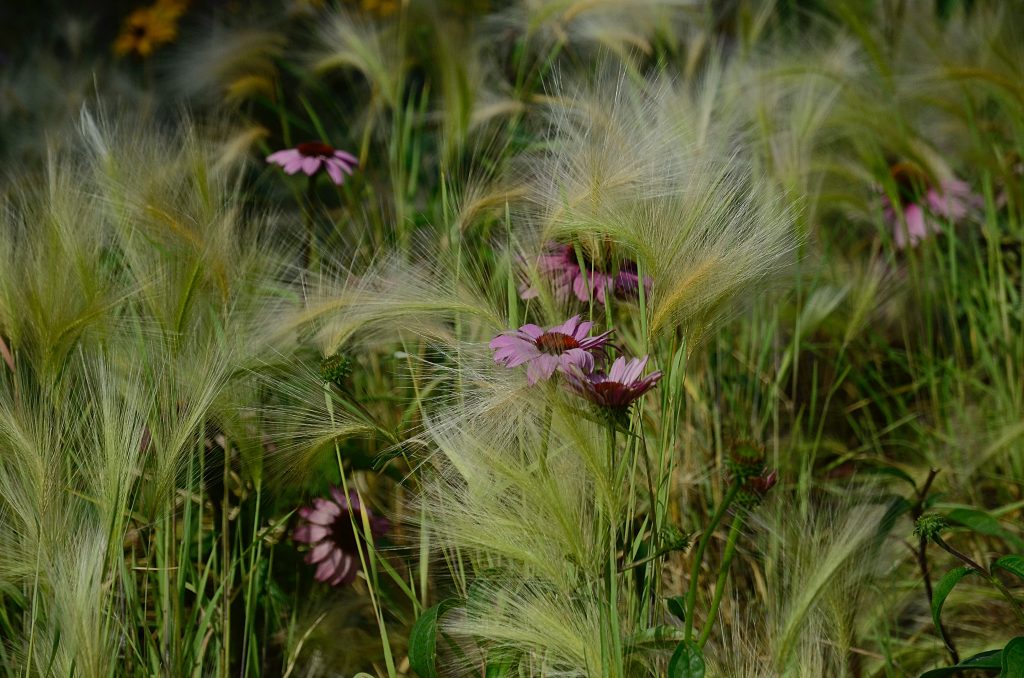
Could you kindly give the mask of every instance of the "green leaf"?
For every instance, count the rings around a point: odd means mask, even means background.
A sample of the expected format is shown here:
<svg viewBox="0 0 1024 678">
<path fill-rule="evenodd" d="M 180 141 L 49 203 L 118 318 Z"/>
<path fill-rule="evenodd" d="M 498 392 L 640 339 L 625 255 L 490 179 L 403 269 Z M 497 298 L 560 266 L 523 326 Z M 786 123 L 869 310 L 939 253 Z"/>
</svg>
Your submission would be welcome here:
<svg viewBox="0 0 1024 678">
<path fill-rule="evenodd" d="M 685 622 L 685 618 L 686 614 L 685 609 L 685 596 L 672 596 L 666 600 L 668 611 L 681 621 Z"/>
<path fill-rule="evenodd" d="M 978 654 L 962 661 L 957 665 L 930 670 L 921 675 L 920 678 L 945 678 L 962 673 L 964 669 L 986 670 L 990 669 L 998 671 L 1001 667 L 1001 658 L 1002 650 L 990 650 Z"/>
<path fill-rule="evenodd" d="M 669 662 L 668 667 L 667 678 L 703 678 L 705 674 L 705 664 L 701 650 L 691 643 L 684 641 L 678 645 Z"/>
<path fill-rule="evenodd" d="M 457 605 L 457 599 L 449 598 L 438 603 L 425 611 L 416 621 L 411 631 L 409 639 L 409 660 L 411 668 L 422 678 L 438 678 L 436 666 L 438 624 L 444 613 Z"/>
<path fill-rule="evenodd" d="M 966 567 L 958 567 L 948 572 L 936 583 L 933 591 L 932 606 L 932 615 L 935 626 L 943 640 L 947 641 L 942 631 L 940 620 L 942 607 L 946 599 L 955 586 L 967 575 L 976 571 L 972 568 Z"/>
<path fill-rule="evenodd" d="M 485 678 L 505 678 L 512 675 L 516 670 L 518 665 L 514 657 L 510 655 L 507 653 L 500 653 L 495 657 L 488 657 L 486 665 Z"/>
<path fill-rule="evenodd" d="M 1024 637 L 1016 637 L 1008 642 L 1002 651 L 1000 678 L 1024 678 Z"/>
<path fill-rule="evenodd" d="M 625 648 L 627 653 L 648 651 L 653 648 L 667 650 L 675 647 L 682 639 L 684 635 L 683 629 L 679 627 L 666 625 L 660 625 L 636 632 L 626 639 Z"/>
<path fill-rule="evenodd" d="M 993 563 L 992 568 L 1000 568 L 1017 576 L 1024 579 L 1024 556 L 1016 555 L 1007 555 L 998 559 Z"/>
<path fill-rule="evenodd" d="M 964 508 L 958 508 L 950 511 L 947 515 L 947 519 L 969 528 L 977 533 L 1002 539 L 1013 546 L 1015 550 L 1024 551 L 1024 540 L 1005 528 L 997 519 L 986 512 L 980 510 Z"/>
</svg>

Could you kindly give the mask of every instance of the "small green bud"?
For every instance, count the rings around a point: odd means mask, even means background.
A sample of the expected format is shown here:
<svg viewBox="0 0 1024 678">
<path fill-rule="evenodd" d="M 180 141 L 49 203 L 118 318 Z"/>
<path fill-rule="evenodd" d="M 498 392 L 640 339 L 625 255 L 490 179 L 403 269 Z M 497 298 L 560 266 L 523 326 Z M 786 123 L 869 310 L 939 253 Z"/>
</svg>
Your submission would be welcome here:
<svg viewBox="0 0 1024 678">
<path fill-rule="evenodd" d="M 726 461 L 726 465 L 733 477 L 741 482 L 761 475 L 765 470 L 766 456 L 764 446 L 752 440 L 738 440 L 733 443 Z"/>
<path fill-rule="evenodd" d="M 926 514 L 917 519 L 914 528 L 914 535 L 930 541 L 939 536 L 942 531 L 948 527 L 948 523 L 946 519 L 940 515 L 936 514 Z"/>
<path fill-rule="evenodd" d="M 320 375 L 325 383 L 333 384 L 342 390 L 345 386 L 345 382 L 351 373 L 352 363 L 352 359 L 340 352 L 326 358 L 321 362 L 320 369 Z"/>
<path fill-rule="evenodd" d="M 662 528 L 659 536 L 662 544 L 662 551 L 684 551 L 689 548 L 691 540 L 691 534 L 685 533 L 673 524 L 670 524 Z"/>
</svg>

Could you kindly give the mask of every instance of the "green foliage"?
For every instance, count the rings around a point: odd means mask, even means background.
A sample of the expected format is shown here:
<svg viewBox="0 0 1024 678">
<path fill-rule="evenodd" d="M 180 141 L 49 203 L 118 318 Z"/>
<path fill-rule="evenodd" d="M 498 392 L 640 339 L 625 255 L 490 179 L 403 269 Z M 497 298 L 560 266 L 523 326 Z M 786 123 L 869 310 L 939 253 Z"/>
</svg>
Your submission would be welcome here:
<svg viewBox="0 0 1024 678">
<path fill-rule="evenodd" d="M 691 643 L 684 641 L 677 646 L 669 662 L 667 675 L 673 678 L 703 678 L 705 674 L 705 664 L 702 651 Z"/>
<path fill-rule="evenodd" d="M 944 604 L 947 598 L 958 583 L 969 574 L 976 573 L 976 571 L 968 567 L 958 567 L 945 573 L 934 586 L 931 608 L 932 616 L 936 628 L 941 630 L 941 612 Z"/>
<path fill-rule="evenodd" d="M 446 612 L 458 605 L 457 599 L 448 598 L 425 610 L 417 619 L 410 632 L 409 641 L 409 658 L 410 666 L 423 678 L 435 678 L 439 675 L 437 669 L 437 639 L 443 633 L 440 626 L 442 618 Z"/>
</svg>

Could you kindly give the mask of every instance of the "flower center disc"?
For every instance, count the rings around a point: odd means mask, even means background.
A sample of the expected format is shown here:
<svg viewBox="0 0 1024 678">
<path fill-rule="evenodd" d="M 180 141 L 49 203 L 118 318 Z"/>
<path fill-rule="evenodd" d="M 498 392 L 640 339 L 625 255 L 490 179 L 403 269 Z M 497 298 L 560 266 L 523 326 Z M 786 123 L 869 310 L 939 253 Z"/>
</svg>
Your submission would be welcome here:
<svg viewBox="0 0 1024 678">
<path fill-rule="evenodd" d="M 546 332 L 536 339 L 536 346 L 543 352 L 556 355 L 572 349 L 579 348 L 580 346 L 579 342 L 571 336 L 558 332 Z"/>
<path fill-rule="evenodd" d="M 335 149 L 331 146 L 321 142 L 316 141 L 312 142 L 299 143 L 295 148 L 301 155 L 309 157 L 324 156 L 330 156 L 335 153 Z"/>
</svg>

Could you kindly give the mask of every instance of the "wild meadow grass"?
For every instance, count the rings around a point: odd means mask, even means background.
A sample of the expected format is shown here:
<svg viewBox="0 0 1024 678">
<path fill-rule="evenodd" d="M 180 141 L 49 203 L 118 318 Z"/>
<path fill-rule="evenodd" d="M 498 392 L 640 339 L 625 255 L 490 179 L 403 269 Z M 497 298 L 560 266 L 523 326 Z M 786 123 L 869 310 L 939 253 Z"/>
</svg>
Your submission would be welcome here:
<svg viewBox="0 0 1024 678">
<path fill-rule="evenodd" d="M 151 3 L 28 4 L 6 23 L 0 71 L 0 495 L 0 669 L 9 676 L 671 676 L 1024 676 L 1024 276 L 1024 15 L 1018 2 L 583 0 L 377 0 L 216 3 L 157 0 Z"/>
</svg>

